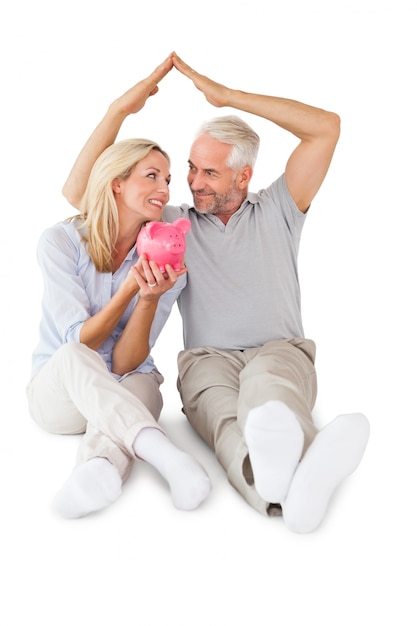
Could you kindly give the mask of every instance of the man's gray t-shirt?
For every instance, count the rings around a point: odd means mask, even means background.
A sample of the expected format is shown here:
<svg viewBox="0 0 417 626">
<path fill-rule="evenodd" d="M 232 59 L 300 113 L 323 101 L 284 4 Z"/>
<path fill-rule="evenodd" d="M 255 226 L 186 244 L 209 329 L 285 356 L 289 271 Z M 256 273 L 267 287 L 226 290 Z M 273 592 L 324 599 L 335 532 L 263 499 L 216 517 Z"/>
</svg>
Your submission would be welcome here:
<svg viewBox="0 0 417 626">
<path fill-rule="evenodd" d="M 300 292 L 297 267 L 297 260 L 300 238 L 305 216 L 297 207 L 288 190 L 284 174 L 267 188 L 255 193 L 250 193 L 238 211 L 231 217 L 226 225 L 215 216 L 199 214 L 195 209 L 186 205 L 179 207 L 166 206 L 163 219 L 171 222 L 179 217 L 187 217 L 191 222 L 191 229 L 186 236 L 187 247 L 185 261 L 188 268 L 188 281 L 178 300 L 179 309 L 183 320 L 185 349 L 206 346 L 227 350 L 240 349 L 260 346 L 271 340 L 304 336 L 300 308 Z"/>
</svg>

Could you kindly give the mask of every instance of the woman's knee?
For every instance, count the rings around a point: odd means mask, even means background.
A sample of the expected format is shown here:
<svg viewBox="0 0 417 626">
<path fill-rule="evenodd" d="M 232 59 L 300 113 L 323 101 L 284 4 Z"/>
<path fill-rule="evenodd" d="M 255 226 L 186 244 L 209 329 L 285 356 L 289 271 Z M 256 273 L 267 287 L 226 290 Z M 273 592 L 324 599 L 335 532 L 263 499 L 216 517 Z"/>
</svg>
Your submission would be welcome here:
<svg viewBox="0 0 417 626">
<path fill-rule="evenodd" d="M 76 342 L 72 342 L 63 344 L 59 347 L 51 358 L 56 361 L 59 360 L 64 361 L 68 360 L 68 361 L 72 362 L 77 359 L 83 357 L 88 357 L 97 358 L 102 360 L 98 353 L 90 348 L 84 344 Z"/>
</svg>

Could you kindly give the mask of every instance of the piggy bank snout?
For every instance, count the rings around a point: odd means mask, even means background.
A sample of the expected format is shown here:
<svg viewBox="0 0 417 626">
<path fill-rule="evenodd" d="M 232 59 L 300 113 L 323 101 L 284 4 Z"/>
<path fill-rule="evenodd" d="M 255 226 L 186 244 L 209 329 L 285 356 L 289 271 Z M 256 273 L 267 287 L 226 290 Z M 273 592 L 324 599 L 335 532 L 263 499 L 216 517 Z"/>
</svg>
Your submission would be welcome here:
<svg viewBox="0 0 417 626">
<path fill-rule="evenodd" d="M 160 244 L 165 245 L 169 248 L 176 248 L 180 249 L 180 250 L 185 248 L 185 238 L 179 234 L 173 234 L 168 237 L 169 238 L 163 239 L 162 239 Z"/>
<path fill-rule="evenodd" d="M 167 240 L 166 245 L 171 248 L 185 249 L 184 248 L 184 241 L 182 238 L 178 237 L 178 238 Z"/>
</svg>

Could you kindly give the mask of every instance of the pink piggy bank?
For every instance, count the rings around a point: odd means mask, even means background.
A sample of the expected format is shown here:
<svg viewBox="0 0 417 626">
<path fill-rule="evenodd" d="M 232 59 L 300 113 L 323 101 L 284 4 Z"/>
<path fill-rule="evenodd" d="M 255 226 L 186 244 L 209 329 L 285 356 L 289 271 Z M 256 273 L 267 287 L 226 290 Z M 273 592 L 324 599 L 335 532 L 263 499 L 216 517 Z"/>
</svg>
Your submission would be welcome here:
<svg viewBox="0 0 417 626">
<path fill-rule="evenodd" d="M 189 220 L 185 218 L 180 218 L 171 223 L 152 221 L 147 223 L 140 231 L 137 238 L 136 248 L 139 255 L 146 254 L 147 258 L 157 263 L 161 272 L 165 272 L 165 265 L 169 264 L 176 270 L 181 269 L 186 247 L 185 235 L 190 229 L 191 224 Z"/>
</svg>

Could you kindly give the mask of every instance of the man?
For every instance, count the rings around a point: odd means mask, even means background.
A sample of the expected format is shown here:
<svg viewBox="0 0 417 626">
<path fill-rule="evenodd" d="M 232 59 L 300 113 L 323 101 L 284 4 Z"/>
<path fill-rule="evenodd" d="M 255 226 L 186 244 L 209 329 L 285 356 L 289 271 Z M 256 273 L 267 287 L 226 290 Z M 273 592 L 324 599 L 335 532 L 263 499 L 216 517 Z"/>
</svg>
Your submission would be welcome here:
<svg viewBox="0 0 417 626">
<path fill-rule="evenodd" d="M 188 283 L 179 300 L 184 329 L 184 348 L 178 359 L 178 385 L 185 413 L 193 427 L 214 450 L 231 483 L 256 510 L 267 515 L 282 515 L 288 528 L 296 532 L 309 532 L 318 527 L 326 512 L 331 496 L 341 481 L 356 469 L 364 453 L 369 435 L 369 421 L 361 414 L 340 415 L 320 431 L 314 425 L 311 413 L 316 398 L 315 347 L 311 340 L 304 338 L 301 316 L 297 263 L 298 246 L 306 214 L 326 175 L 339 137 L 340 121 L 338 115 L 293 100 L 230 89 L 194 71 L 173 52 L 154 72 L 113 103 L 81 152 L 64 187 L 63 193 L 72 204 L 78 205 L 94 160 L 116 138 L 124 118 L 142 108 L 149 96 L 157 93 L 160 80 L 174 67 L 193 82 L 212 106 L 232 108 L 265 118 L 298 138 L 299 143 L 288 159 L 285 170 L 269 187 L 256 194 L 248 191 L 259 146 L 259 136 L 236 115 L 216 118 L 202 127 L 190 149 L 188 180 L 195 206 L 166 207 L 164 216 L 169 222 L 182 215 L 191 220 L 191 230 L 187 236 Z"/>
</svg>

